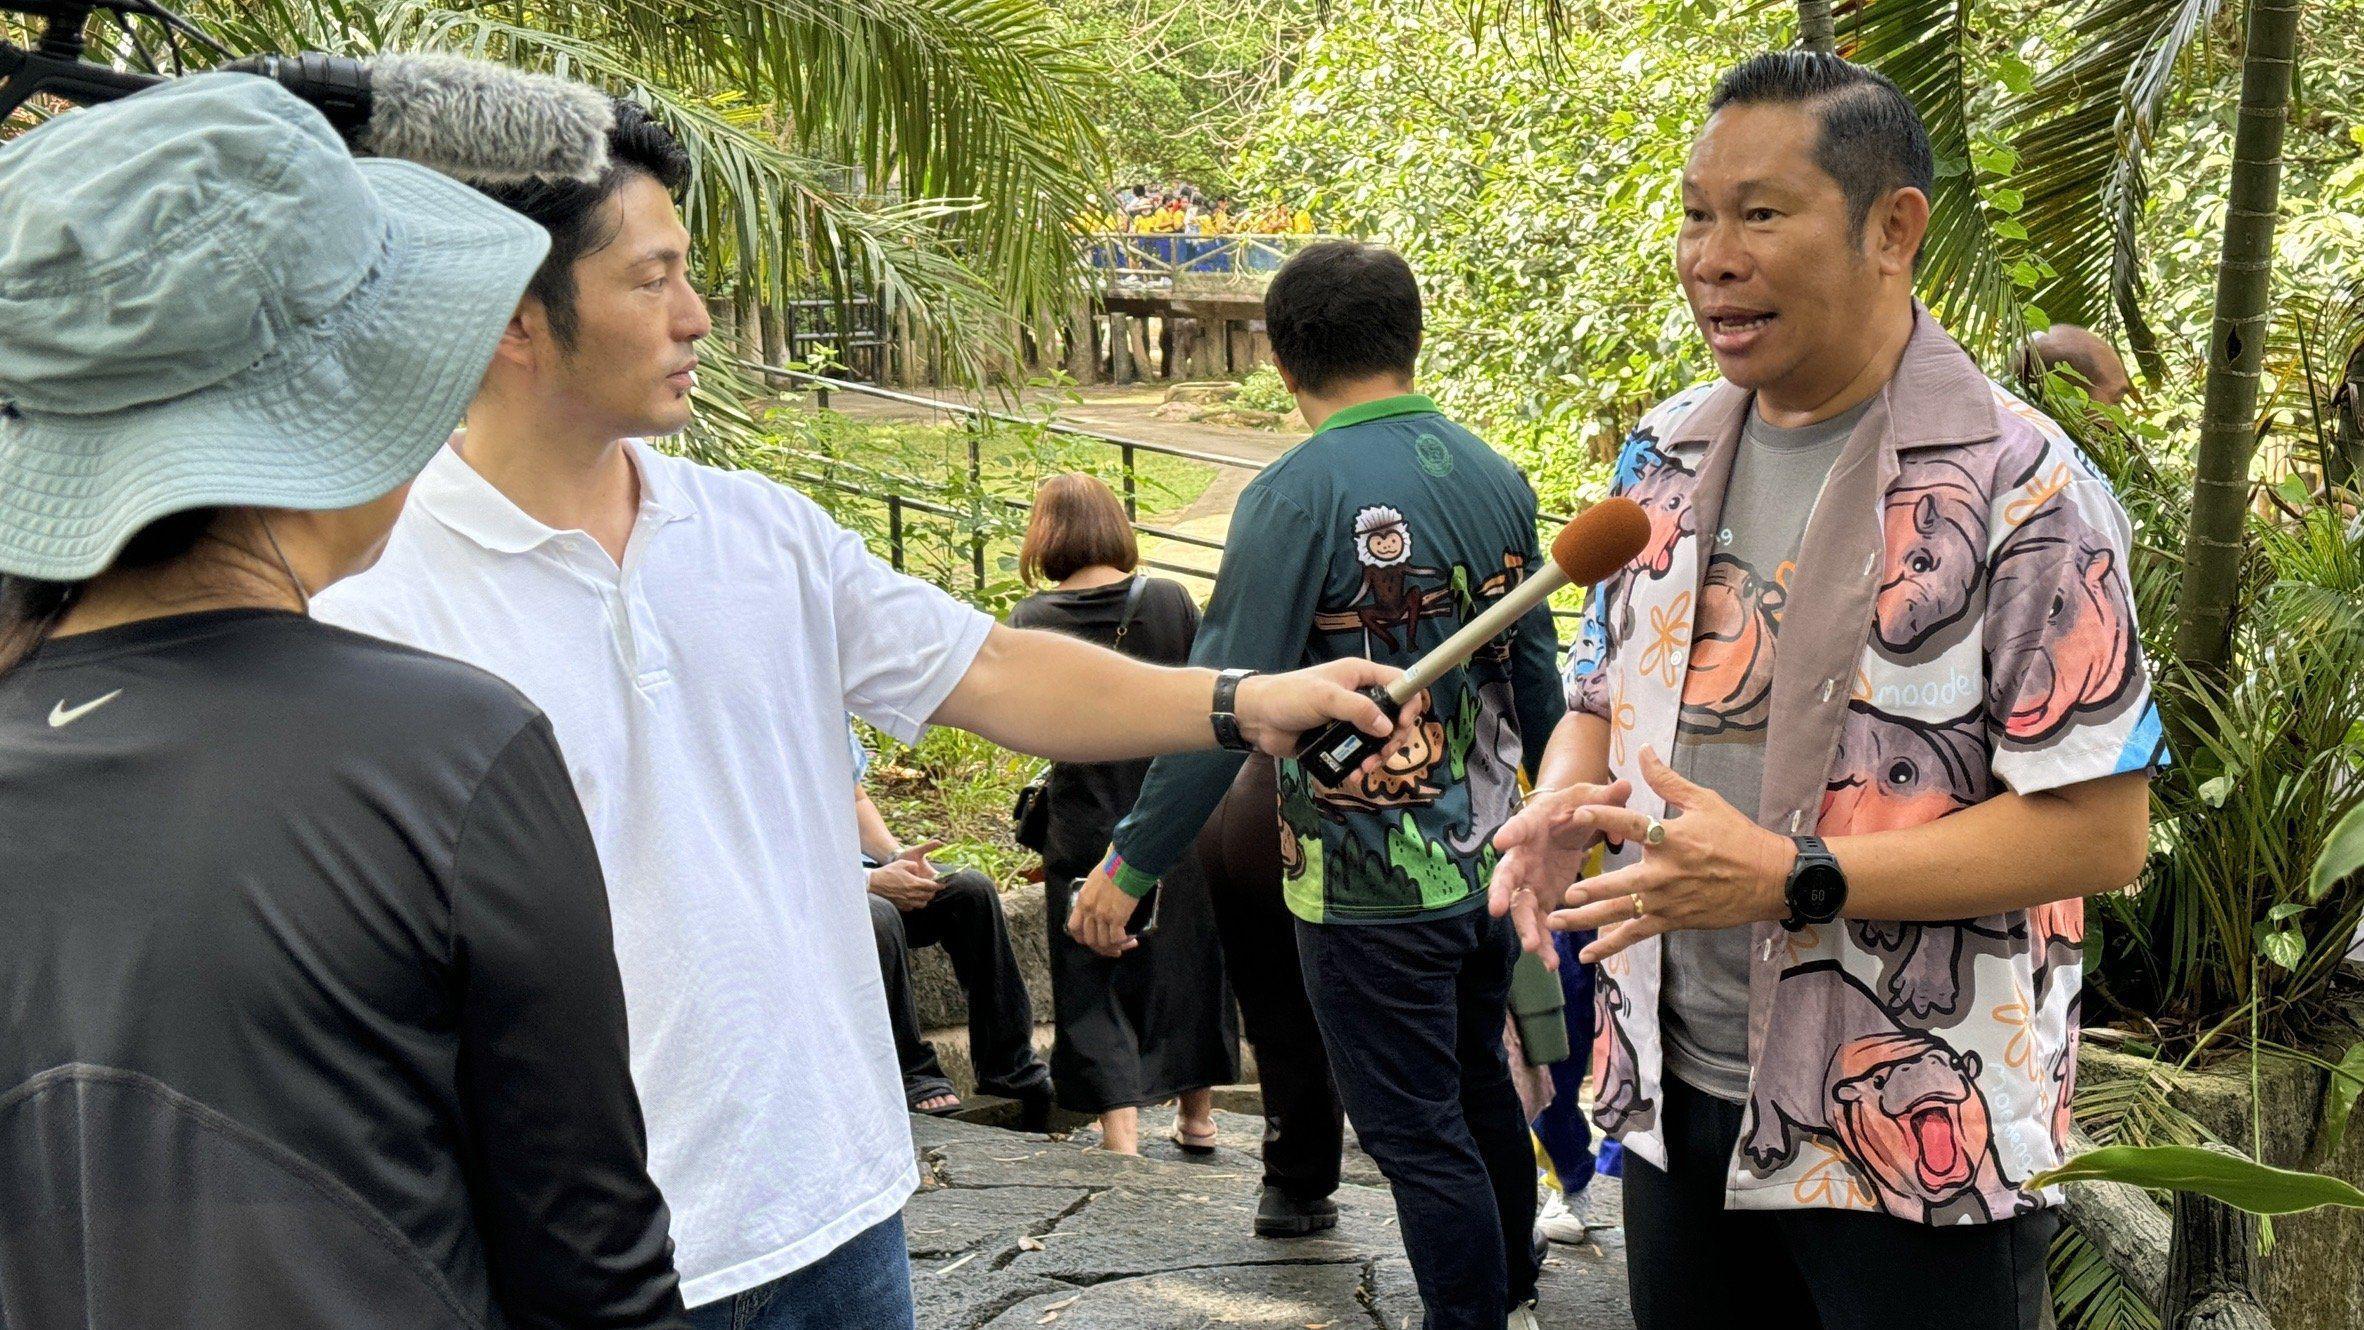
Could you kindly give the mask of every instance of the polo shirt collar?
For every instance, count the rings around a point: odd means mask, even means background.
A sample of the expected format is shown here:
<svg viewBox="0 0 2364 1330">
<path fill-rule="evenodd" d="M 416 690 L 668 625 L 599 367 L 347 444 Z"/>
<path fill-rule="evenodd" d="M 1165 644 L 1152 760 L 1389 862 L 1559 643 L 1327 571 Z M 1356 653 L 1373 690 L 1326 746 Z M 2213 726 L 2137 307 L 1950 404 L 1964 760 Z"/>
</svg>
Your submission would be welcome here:
<svg viewBox="0 0 2364 1330">
<path fill-rule="evenodd" d="M 410 500 L 456 533 L 486 549 L 499 553 L 516 554 L 533 550 L 564 533 L 527 514 L 471 466 L 448 442 L 431 460 L 413 486 Z M 625 447 L 639 478 L 642 512 L 662 523 L 694 516 L 695 508 L 677 486 L 672 486 L 643 441 L 628 440 Z"/>
<path fill-rule="evenodd" d="M 639 478 L 641 502 L 644 511 L 663 521 L 681 520 L 695 516 L 696 509 L 689 496 L 669 472 L 664 459 L 643 439 L 626 440 L 626 447 Z"/>
<path fill-rule="evenodd" d="M 1316 437 L 1332 430 L 1381 419 L 1418 414 L 1440 414 L 1437 405 L 1425 394 L 1411 393 L 1355 404 L 1332 414 L 1314 433 Z"/>
</svg>

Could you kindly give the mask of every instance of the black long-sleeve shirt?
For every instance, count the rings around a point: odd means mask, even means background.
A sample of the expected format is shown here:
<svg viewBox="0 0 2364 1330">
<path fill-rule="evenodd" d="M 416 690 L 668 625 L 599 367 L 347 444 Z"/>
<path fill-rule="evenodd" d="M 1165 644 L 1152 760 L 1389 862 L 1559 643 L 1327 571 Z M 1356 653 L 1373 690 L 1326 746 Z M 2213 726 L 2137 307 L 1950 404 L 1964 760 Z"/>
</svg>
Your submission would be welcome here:
<svg viewBox="0 0 2364 1330">
<path fill-rule="evenodd" d="M 0 1306 L 8 1323 L 36 1327 L 644 1327 L 682 1324 L 665 1207 L 646 1171 L 643 1125 L 629 1074 L 624 1006 L 597 857 L 548 722 L 515 690 L 472 667 L 286 614 L 232 610 L 153 620 L 53 641 L 0 682 Z"/>
</svg>

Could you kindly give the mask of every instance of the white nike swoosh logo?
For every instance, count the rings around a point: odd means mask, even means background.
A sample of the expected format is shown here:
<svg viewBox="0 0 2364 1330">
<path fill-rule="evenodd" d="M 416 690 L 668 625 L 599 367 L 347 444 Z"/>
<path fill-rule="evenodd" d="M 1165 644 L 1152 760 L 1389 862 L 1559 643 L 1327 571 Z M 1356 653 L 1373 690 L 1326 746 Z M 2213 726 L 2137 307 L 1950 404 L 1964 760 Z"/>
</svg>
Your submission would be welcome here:
<svg viewBox="0 0 2364 1330">
<path fill-rule="evenodd" d="M 68 708 L 62 698 L 54 707 L 48 718 L 50 728 L 61 728 L 72 723 L 120 696 L 123 690 L 119 689 L 79 706 Z"/>
</svg>

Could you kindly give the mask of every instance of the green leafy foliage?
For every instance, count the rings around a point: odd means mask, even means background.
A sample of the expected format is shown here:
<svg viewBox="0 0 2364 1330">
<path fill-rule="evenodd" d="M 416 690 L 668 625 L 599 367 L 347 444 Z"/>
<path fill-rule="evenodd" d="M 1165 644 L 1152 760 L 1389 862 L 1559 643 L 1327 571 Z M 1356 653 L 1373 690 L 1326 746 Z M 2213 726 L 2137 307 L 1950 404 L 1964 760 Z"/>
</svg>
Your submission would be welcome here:
<svg viewBox="0 0 2364 1330">
<path fill-rule="evenodd" d="M 2364 1193 L 2345 1181 L 2320 1174 L 2271 1167 L 2223 1150 L 2184 1146 L 2109 1146 L 2073 1157 L 2058 1168 L 2035 1173 L 2025 1184 L 2032 1190 L 2069 1182 L 2100 1181 L 2125 1183 L 2149 1189 L 2193 1192 L 2257 1215 L 2284 1215 L 2327 1206 L 2364 1208 Z"/>
<path fill-rule="evenodd" d="M 2364 1097 L 2364 1041 L 2349 1047 L 2346 1054 L 2334 1067 L 2325 1091 L 2323 1116 L 2318 1137 L 2318 1150 L 2321 1155 L 2327 1157 L 2338 1149 L 2343 1140 L 2353 1108 L 2360 1097 Z"/>
<path fill-rule="evenodd" d="M 1218 198 L 1235 191 L 1234 159 L 1258 109 L 1293 68 L 1299 51 L 1320 20 L 1317 0 L 1062 0 L 1051 8 L 1059 34 L 1089 61 L 1109 72 L 1106 89 L 1098 100 L 1101 127 L 1108 141 L 1111 188 L 1132 185 L 1161 186 L 1180 179 Z"/>
<path fill-rule="evenodd" d="M 1643 408 L 1709 372 L 1671 268 L 1679 173 L 1713 71 L 1783 36 L 1782 13 L 1662 1 L 1587 8 L 1555 38 L 1545 19 L 1522 10 L 1475 28 L 1447 5 L 1354 0 L 1333 6 L 1330 25 L 1308 44 L 1295 77 L 1266 107 L 1240 167 L 1247 189 L 1303 197 L 1328 226 L 1394 244 L 1421 275 L 1427 307 L 1424 382 L 1455 413 L 1473 421 L 1530 473 L 1547 509 L 1562 511 L 1606 488 L 1605 460 Z"/>
<path fill-rule="evenodd" d="M 2055 1237 L 2049 1252 L 2049 1271 L 2057 1322 L 2063 1330 L 2160 1330 L 2160 1314 L 2121 1276 L 2098 1247 L 2074 1224 L 2063 1224 Z"/>
<path fill-rule="evenodd" d="M 1244 378 L 1230 405 L 1242 409 L 1277 413 L 1287 417 L 1297 410 L 1296 399 L 1287 391 L 1276 368 L 1268 364 L 1257 367 Z"/>
<path fill-rule="evenodd" d="M 2161 1030 L 2181 1049 L 2205 1040 L 2235 1017 L 2268 1042 L 2303 1042 L 2330 1028 L 2340 966 L 2364 918 L 2364 881 L 2346 873 L 2323 879 L 2347 851 L 2334 838 L 2364 795 L 2364 677 L 2353 666 L 2364 653 L 2364 552 L 2341 501 L 2317 498 L 2252 519 L 2231 670 L 2222 680 L 2203 679 L 2181 665 L 2168 646 L 2182 566 L 2175 552 L 2191 493 L 2188 463 L 2165 446 L 2156 425 L 2120 415 L 2117 430 L 2096 432 L 2089 449 L 2112 478 L 2136 526 L 2131 572 L 2154 688 L 2170 733 L 2190 736 L 2152 781 L 2154 843 L 2140 890 L 2094 897 L 2099 926 L 2089 978 L 2105 1015 L 2137 1019 Z"/>
<path fill-rule="evenodd" d="M 933 727 L 916 746 L 905 746 L 862 725 L 860 734 L 875 756 L 865 784 L 891 832 L 908 844 L 935 837 L 947 843 L 930 858 L 940 866 L 973 867 L 1004 887 L 1016 884 L 1039 858 L 1012 840 L 1010 814 L 1016 791 L 1032 778 L 1040 763 L 961 730 Z"/>
<path fill-rule="evenodd" d="M 2320 901 L 2329 896 L 2338 885 L 2364 870 L 2364 804 L 2349 810 L 2331 830 L 2309 874 L 2308 896 L 2311 901 Z"/>
<path fill-rule="evenodd" d="M 1123 458 L 1113 447 L 1049 430 L 1047 410 L 1023 423 L 989 422 L 976 425 L 867 420 L 834 412 L 795 408 L 766 412 L 748 440 L 730 449 L 728 460 L 799 488 L 866 540 L 873 552 L 999 616 L 1027 593 L 1016 568 L 1031 498 L 1042 479 L 1071 470 L 1094 475 L 1124 493 Z M 1143 519 L 1151 521 L 1188 507 L 1213 480 L 1213 467 L 1143 451 L 1135 459 L 1133 485 Z"/>
<path fill-rule="evenodd" d="M 1091 110 L 1104 89 L 1103 74 L 1058 37 L 1040 0 L 545 0 L 530 5 L 438 3 L 433 0 L 191 0 L 177 7 L 238 51 L 324 50 L 358 55 L 391 48 L 455 50 L 573 77 L 642 101 L 683 140 L 696 166 L 685 209 L 707 284 L 783 296 L 795 289 L 881 286 L 918 313 L 978 344 L 1007 343 L 1010 318 L 1064 305 L 1074 262 L 1064 228 L 1100 183 L 1104 150 Z M 892 182 L 892 195 L 873 193 L 862 182 Z"/>
</svg>

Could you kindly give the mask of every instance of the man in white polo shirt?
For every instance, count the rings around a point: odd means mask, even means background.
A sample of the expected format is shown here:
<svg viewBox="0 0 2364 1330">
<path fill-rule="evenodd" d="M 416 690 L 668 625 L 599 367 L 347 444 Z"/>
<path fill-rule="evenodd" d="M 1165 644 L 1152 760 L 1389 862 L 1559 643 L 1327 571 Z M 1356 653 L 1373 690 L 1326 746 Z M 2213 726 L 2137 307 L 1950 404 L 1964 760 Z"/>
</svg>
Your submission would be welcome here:
<svg viewBox="0 0 2364 1330">
<path fill-rule="evenodd" d="M 318 617 L 465 659 L 511 680 L 551 717 L 603 858 L 630 1024 L 632 1070 L 650 1128 L 651 1171 L 671 1206 L 684 1296 L 695 1324 L 741 1330 L 884 1330 L 913 1323 L 899 1212 L 917 1177 L 858 864 L 845 712 L 909 742 L 935 721 L 1058 760 L 1096 761 L 1248 740 L 1278 751 L 1291 731 L 1344 715 L 1386 732 L 1376 708 L 1349 690 L 1394 673 L 1365 663 L 1249 680 L 1147 666 L 1065 637 L 1014 631 L 881 563 L 802 495 L 750 474 L 720 471 L 661 454 L 638 440 L 684 428 L 705 306 L 687 281 L 687 237 L 672 201 L 689 165 L 670 135 L 625 103 L 611 144 L 616 166 L 600 183 L 488 189 L 553 232 L 553 250 L 510 326 L 463 431 L 426 469 L 377 569 L 314 599 Z"/>
</svg>

